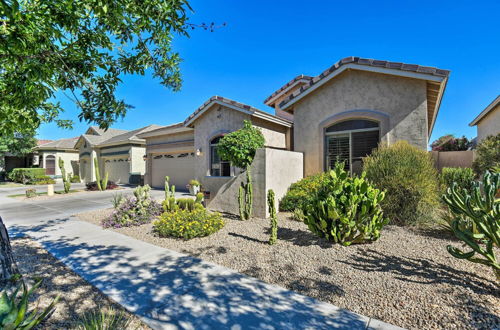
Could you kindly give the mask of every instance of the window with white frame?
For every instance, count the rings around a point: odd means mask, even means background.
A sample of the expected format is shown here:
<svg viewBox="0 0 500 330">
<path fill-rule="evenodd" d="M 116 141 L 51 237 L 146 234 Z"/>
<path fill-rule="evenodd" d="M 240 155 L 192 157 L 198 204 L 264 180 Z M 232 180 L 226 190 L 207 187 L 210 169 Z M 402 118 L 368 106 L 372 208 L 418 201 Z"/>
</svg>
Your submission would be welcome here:
<svg viewBox="0 0 500 330">
<path fill-rule="evenodd" d="M 378 145 L 380 138 L 380 134 L 379 123 L 374 121 L 361 119 L 348 120 L 337 123 L 325 129 L 325 168 L 328 170 L 334 168 L 336 162 L 343 162 L 345 165 L 345 169 L 353 173 L 360 173 L 362 170 L 362 158 L 368 156 Z"/>
<path fill-rule="evenodd" d="M 210 176 L 231 176 L 231 169 L 230 162 L 225 160 L 221 159 L 217 151 L 217 146 L 222 136 L 218 136 L 210 141 Z"/>
</svg>

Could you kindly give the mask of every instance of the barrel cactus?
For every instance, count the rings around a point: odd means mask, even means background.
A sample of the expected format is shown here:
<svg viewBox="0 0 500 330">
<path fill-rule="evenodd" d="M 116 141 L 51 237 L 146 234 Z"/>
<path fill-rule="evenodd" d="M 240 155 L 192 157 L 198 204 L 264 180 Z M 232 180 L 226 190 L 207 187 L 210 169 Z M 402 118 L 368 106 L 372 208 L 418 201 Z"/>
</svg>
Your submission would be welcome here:
<svg viewBox="0 0 500 330">
<path fill-rule="evenodd" d="M 381 228 L 389 221 L 384 217 L 380 203 L 384 199 L 385 193 L 375 188 L 368 183 L 363 174 L 359 177 L 351 177 L 344 169 L 342 164 L 337 164 L 334 170 L 329 171 L 311 201 L 304 205 L 304 221 L 312 232 L 331 241 L 345 246 L 377 240 L 380 236 Z"/>
<path fill-rule="evenodd" d="M 443 197 L 443 201 L 448 205 L 455 218 L 451 223 L 451 227 L 456 237 L 468 245 L 471 250 L 466 252 L 456 247 L 448 245 L 447 248 L 449 253 L 456 258 L 468 260 L 472 262 L 483 264 L 492 268 L 498 281 L 500 281 L 500 264 L 495 255 L 495 249 L 500 248 L 500 200 L 495 197 L 496 193 L 500 188 L 500 174 L 486 172 L 483 177 L 482 182 L 474 182 L 471 192 L 461 189 L 455 184 L 449 188 Z M 473 223 L 474 231 L 470 227 L 460 226 L 464 221 L 468 221 Z"/>
</svg>

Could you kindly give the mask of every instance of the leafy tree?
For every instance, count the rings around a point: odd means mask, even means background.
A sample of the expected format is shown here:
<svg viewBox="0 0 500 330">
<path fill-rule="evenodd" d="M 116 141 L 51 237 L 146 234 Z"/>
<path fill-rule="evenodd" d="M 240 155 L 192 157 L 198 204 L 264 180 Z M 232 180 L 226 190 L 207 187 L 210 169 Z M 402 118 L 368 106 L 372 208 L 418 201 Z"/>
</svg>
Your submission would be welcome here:
<svg viewBox="0 0 500 330">
<path fill-rule="evenodd" d="M 431 144 L 432 151 L 461 151 L 468 150 L 471 146 L 471 142 L 464 136 L 461 138 L 456 138 L 454 135 L 451 134 L 440 137 Z"/>
<path fill-rule="evenodd" d="M 240 218 L 243 220 L 247 220 L 251 217 L 253 201 L 253 190 L 250 170 L 250 166 L 255 156 L 256 150 L 263 147 L 265 143 L 265 139 L 261 131 L 257 128 L 252 126 L 250 121 L 244 120 L 244 127 L 223 137 L 219 142 L 217 147 L 217 151 L 221 159 L 228 160 L 234 166 L 241 168 L 246 169 L 246 183 L 242 183 L 239 189 L 239 193 L 238 198 Z"/>
<path fill-rule="evenodd" d="M 4 155 L 4 154 L 8 152 L 14 155 L 20 157 L 28 154 L 32 152 L 32 149 L 37 145 L 37 141 L 33 134 L 16 134 L 13 136 L 0 136 L 0 157 Z"/>
<path fill-rule="evenodd" d="M 93 122 L 106 129 L 117 119 L 123 117 L 131 106 L 116 97 L 115 92 L 124 74 L 145 74 L 146 69 L 152 69 L 152 75 L 168 88 L 177 91 L 181 85 L 181 77 L 179 69 L 180 57 L 172 48 L 171 43 L 175 35 L 188 36 L 188 29 L 196 26 L 188 22 L 187 14 L 191 9 L 187 0 L 43 0 L 0 0 L 0 136 L 11 136 L 16 132 L 32 132 L 43 122 L 55 121 L 61 127 L 70 127 L 73 121 L 60 119 L 59 115 L 63 110 L 56 98 L 62 92 L 76 103 L 81 110 L 79 119 L 89 123 Z M 213 29 L 213 25 L 208 26 L 201 27 Z"/>
<path fill-rule="evenodd" d="M 482 175 L 487 170 L 495 172 L 497 171 L 494 169 L 500 166 L 500 133 L 498 134 L 489 136 L 483 140 L 479 143 L 476 149 L 476 158 L 473 163 L 473 168 L 478 176 Z"/>
</svg>

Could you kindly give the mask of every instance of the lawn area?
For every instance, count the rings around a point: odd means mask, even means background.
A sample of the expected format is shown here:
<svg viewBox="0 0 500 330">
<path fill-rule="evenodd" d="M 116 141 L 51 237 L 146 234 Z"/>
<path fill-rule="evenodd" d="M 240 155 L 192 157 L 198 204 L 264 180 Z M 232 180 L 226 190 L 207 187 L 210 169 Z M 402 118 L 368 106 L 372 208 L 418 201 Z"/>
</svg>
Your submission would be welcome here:
<svg viewBox="0 0 500 330">
<path fill-rule="evenodd" d="M 117 311 L 124 311 L 132 320 L 131 329 L 150 329 L 137 318 L 123 309 L 120 305 L 115 303 L 86 281 L 67 267 L 60 261 L 47 252 L 40 244 L 30 239 L 25 238 L 21 239 L 13 239 L 11 242 L 15 259 L 23 276 L 28 279 L 32 278 L 36 276 L 43 278 L 42 286 L 32 295 L 38 302 L 40 309 L 45 308 L 58 295 L 60 295 L 60 300 L 54 313 L 45 323 L 36 329 L 73 329 L 77 320 L 86 313 L 95 310 L 112 308 Z"/>
<path fill-rule="evenodd" d="M 24 193 L 22 194 L 18 194 L 8 195 L 7 197 L 13 198 L 20 197 L 26 197 L 26 194 Z M 60 190 L 58 191 L 54 191 L 54 193 L 59 195 L 63 195 L 65 194 L 64 190 Z M 47 195 L 47 192 L 45 191 L 43 192 L 37 192 L 36 195 L 39 196 L 43 196 Z M 83 192 L 86 190 L 71 190 L 67 193 L 74 193 Z"/>
<path fill-rule="evenodd" d="M 24 185 L 18 183 L 10 182 L 0 182 L 0 188 L 10 188 L 19 187 L 23 187 Z"/>
<path fill-rule="evenodd" d="M 290 219 L 288 213 L 279 213 L 278 242 L 273 247 L 267 244 L 269 237 L 269 219 L 255 219 L 241 221 L 231 217 L 225 217 L 226 225 L 223 229 L 207 237 L 184 240 L 169 238 L 160 238 L 152 231 L 152 224 L 126 228 L 110 229 L 143 241 L 200 258 L 260 279 L 368 316 L 403 327 L 413 329 L 440 329 L 444 328 L 465 329 L 491 329 L 500 327 L 500 301 L 499 290 L 493 274 L 489 268 L 452 257 L 446 250 L 446 245 L 461 246 L 459 242 L 443 232 L 437 230 L 424 232 L 407 227 L 389 225 L 385 227 L 379 240 L 372 243 L 345 247 L 335 245 L 317 237 L 308 230 L 305 224 Z M 98 224 L 113 211 L 109 209 L 78 214 L 79 219 Z"/>
</svg>

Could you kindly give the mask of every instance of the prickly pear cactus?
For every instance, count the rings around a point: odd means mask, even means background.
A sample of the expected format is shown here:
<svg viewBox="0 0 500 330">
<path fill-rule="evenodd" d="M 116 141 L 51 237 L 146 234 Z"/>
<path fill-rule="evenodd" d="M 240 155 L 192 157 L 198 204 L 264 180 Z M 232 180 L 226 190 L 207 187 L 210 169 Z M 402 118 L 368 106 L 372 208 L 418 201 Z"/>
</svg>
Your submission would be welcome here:
<svg viewBox="0 0 500 330">
<path fill-rule="evenodd" d="M 384 216 L 380 204 L 385 196 L 383 192 L 371 186 L 364 178 L 364 174 L 360 177 L 351 177 L 344 169 L 342 164 L 337 164 L 334 170 L 329 171 L 311 202 L 304 206 L 304 221 L 312 232 L 333 242 L 347 246 L 354 244 L 377 240 L 380 236 L 381 228 L 389 221 Z"/>
<path fill-rule="evenodd" d="M 486 265 L 492 268 L 498 281 L 500 281 L 500 264 L 495 255 L 495 249 L 500 248 L 500 200 L 495 197 L 496 193 L 500 188 L 500 174 L 486 172 L 483 177 L 482 183 L 475 182 L 471 194 L 464 190 L 458 188 L 456 184 L 449 188 L 443 197 L 443 201 L 448 205 L 455 218 L 451 224 L 452 229 L 456 237 L 463 241 L 471 250 L 466 252 L 456 247 L 451 246 L 447 246 L 448 252 L 453 256 L 460 259 L 465 259 L 469 261 Z M 465 227 L 459 225 L 464 218 L 473 222 L 475 230 L 473 231 Z"/>
</svg>

